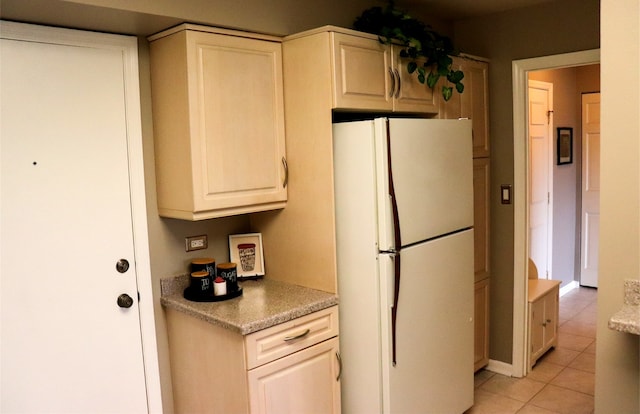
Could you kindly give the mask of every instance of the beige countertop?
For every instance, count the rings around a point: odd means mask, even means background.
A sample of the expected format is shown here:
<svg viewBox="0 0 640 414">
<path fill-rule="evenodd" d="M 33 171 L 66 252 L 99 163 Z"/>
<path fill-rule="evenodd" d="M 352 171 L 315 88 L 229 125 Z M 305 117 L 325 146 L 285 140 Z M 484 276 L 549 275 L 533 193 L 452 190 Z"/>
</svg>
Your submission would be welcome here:
<svg viewBox="0 0 640 414">
<path fill-rule="evenodd" d="M 624 282 L 624 303 L 622 308 L 612 316 L 608 322 L 608 327 L 613 330 L 638 335 L 640 335 L 640 280 L 629 279 Z"/>
<path fill-rule="evenodd" d="M 189 282 L 188 274 L 161 280 L 161 304 L 166 307 L 171 308 L 216 325 L 221 326 L 244 335 L 252 333 L 338 304 L 337 295 L 304 287 L 267 279 L 243 281 L 239 283 L 243 290 L 243 294 L 239 297 L 219 302 L 196 302 L 185 299 L 183 293 Z"/>
</svg>

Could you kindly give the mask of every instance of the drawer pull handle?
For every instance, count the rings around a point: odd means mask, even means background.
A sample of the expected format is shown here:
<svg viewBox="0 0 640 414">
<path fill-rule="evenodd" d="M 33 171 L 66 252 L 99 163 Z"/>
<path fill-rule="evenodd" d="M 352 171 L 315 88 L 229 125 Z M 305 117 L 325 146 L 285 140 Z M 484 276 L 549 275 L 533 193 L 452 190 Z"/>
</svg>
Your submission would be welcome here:
<svg viewBox="0 0 640 414">
<path fill-rule="evenodd" d="M 336 381 L 339 381 L 341 377 L 342 371 L 342 363 L 341 356 L 339 352 L 336 352 L 336 356 L 338 363 L 339 370 L 336 379 Z"/>
<path fill-rule="evenodd" d="M 297 335 L 289 336 L 285 337 L 284 340 L 286 342 L 293 341 L 304 337 L 310 333 L 310 329 L 306 329 L 306 330 Z"/>
<path fill-rule="evenodd" d="M 282 186 L 284 188 L 286 188 L 288 184 L 289 174 L 288 165 L 285 157 L 283 156 L 281 161 L 282 161 L 283 166 L 284 170 L 284 178 Z"/>
</svg>

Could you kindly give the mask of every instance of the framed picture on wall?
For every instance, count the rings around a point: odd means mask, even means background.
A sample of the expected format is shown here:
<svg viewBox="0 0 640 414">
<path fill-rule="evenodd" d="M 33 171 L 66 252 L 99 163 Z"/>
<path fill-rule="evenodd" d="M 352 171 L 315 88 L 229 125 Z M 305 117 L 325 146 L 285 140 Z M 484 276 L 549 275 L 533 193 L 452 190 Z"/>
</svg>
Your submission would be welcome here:
<svg viewBox="0 0 640 414">
<path fill-rule="evenodd" d="M 573 128 L 569 127 L 557 127 L 557 165 L 570 164 L 573 162 Z"/>
<path fill-rule="evenodd" d="M 230 261 L 237 264 L 237 276 L 239 280 L 248 279 L 254 279 L 261 278 L 265 275 L 264 267 L 264 263 L 262 239 L 261 233 L 252 233 L 248 234 L 238 234 L 229 236 L 230 257 Z"/>
</svg>

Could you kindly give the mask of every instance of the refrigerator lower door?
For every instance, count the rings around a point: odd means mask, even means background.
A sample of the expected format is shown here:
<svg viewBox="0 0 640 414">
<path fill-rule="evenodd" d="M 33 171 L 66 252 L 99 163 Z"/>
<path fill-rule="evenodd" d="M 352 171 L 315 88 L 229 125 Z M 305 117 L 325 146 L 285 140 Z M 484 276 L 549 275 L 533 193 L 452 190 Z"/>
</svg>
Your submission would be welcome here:
<svg viewBox="0 0 640 414">
<path fill-rule="evenodd" d="M 393 275 L 385 274 L 386 283 L 381 284 L 381 294 L 383 333 L 383 404 L 385 413 L 461 413 L 473 405 L 473 230 L 467 230 L 406 248 L 400 252 L 401 274 L 397 312 L 396 350 L 397 362 L 394 367 L 391 360 L 391 318 Z"/>
</svg>

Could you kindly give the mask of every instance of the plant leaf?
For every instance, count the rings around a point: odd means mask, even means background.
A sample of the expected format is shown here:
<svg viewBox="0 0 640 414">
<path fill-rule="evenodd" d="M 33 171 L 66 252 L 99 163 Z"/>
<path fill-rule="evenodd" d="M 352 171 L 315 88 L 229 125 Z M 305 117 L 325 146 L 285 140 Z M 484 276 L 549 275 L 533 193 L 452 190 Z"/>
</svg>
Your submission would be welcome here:
<svg viewBox="0 0 640 414">
<path fill-rule="evenodd" d="M 410 61 L 407 65 L 407 69 L 410 74 L 414 72 L 417 68 L 417 63 L 414 61 Z"/>
<path fill-rule="evenodd" d="M 445 100 L 446 101 L 448 101 L 451 97 L 453 92 L 452 87 L 444 86 L 442 88 L 442 93 Z"/>
<path fill-rule="evenodd" d="M 440 76 L 437 72 L 431 71 L 427 79 L 427 84 L 430 88 L 434 88 Z"/>
<path fill-rule="evenodd" d="M 418 74 L 418 81 L 422 84 L 424 84 L 426 80 L 424 74 Z"/>
<path fill-rule="evenodd" d="M 452 83 L 459 83 L 464 77 L 464 75 L 462 71 L 458 70 L 456 71 L 452 71 L 447 75 L 447 79 Z"/>
<path fill-rule="evenodd" d="M 462 83 L 458 82 L 457 84 L 456 82 L 456 89 L 458 93 L 462 94 L 464 90 L 464 85 Z"/>
</svg>

